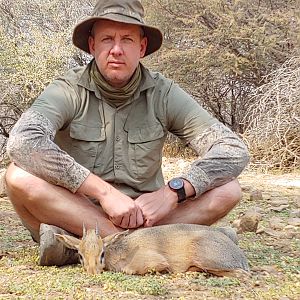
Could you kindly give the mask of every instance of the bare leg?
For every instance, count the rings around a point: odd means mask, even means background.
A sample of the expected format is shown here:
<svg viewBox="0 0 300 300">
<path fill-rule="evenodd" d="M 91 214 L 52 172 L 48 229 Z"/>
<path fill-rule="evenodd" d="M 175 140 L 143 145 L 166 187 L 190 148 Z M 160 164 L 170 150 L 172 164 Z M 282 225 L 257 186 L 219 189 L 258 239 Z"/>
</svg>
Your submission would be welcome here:
<svg viewBox="0 0 300 300">
<path fill-rule="evenodd" d="M 45 223 L 58 226 L 76 235 L 81 236 L 83 222 L 87 228 L 95 228 L 96 221 L 98 223 L 102 237 L 112 234 L 121 230 L 112 223 L 101 207 L 94 204 L 83 195 L 78 194 L 74 194 L 61 187 L 55 186 L 35 176 L 12 164 L 8 168 L 6 175 L 7 193 L 16 211 L 24 223 L 31 229 L 38 232 L 40 223 Z M 231 182 L 207 192 L 194 200 L 188 200 L 180 205 L 167 216 L 156 224 L 157 225 L 176 223 L 189 223 L 210 225 L 226 215 L 241 199 L 241 190 L 237 179 Z"/>
<path fill-rule="evenodd" d="M 121 230 L 112 223 L 102 209 L 91 202 L 85 195 L 75 194 L 61 187 L 53 185 L 27 172 L 13 164 L 11 164 L 8 169 L 6 175 L 7 193 L 16 211 L 24 223 L 31 229 L 38 232 L 40 223 L 45 223 L 58 226 L 78 236 L 82 236 L 83 222 L 87 228 L 95 228 L 97 222 L 99 226 L 100 233 L 103 237 Z"/>
<path fill-rule="evenodd" d="M 206 225 L 210 225 L 214 223 L 229 213 L 234 207 L 241 199 L 242 195 L 240 186 L 237 180 L 233 180 L 233 181 L 209 191 L 200 196 L 198 199 L 192 200 L 188 200 L 178 205 L 171 213 L 154 225 L 170 224 L 173 223 L 186 223 Z"/>
</svg>

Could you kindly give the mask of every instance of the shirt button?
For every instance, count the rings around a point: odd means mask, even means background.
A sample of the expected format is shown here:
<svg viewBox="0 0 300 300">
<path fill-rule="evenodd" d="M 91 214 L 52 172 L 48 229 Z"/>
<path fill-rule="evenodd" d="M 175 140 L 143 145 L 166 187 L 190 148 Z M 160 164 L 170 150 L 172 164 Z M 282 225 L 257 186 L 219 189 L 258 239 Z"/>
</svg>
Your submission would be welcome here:
<svg viewBox="0 0 300 300">
<path fill-rule="evenodd" d="M 120 169 L 120 166 L 119 165 L 115 165 L 115 169 L 118 169 L 116 170 Z"/>
<path fill-rule="evenodd" d="M 116 138 L 117 143 L 119 140 L 120 142 L 120 137 L 118 135 Z"/>
</svg>

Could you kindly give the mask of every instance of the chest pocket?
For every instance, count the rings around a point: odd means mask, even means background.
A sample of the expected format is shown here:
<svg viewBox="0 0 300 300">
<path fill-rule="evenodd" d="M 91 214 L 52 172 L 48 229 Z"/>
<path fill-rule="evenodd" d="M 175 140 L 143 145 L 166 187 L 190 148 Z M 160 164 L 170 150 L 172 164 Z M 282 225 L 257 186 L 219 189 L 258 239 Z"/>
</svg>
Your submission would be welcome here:
<svg viewBox="0 0 300 300">
<path fill-rule="evenodd" d="M 76 123 L 75 122 L 70 124 L 70 130 L 71 144 L 70 155 L 80 164 L 92 171 L 94 168 L 97 155 L 105 145 L 106 136 L 104 127 L 97 126 L 95 127 L 87 126 L 86 124 Z"/>
<path fill-rule="evenodd" d="M 165 134 L 161 125 L 157 124 L 147 127 L 139 128 L 128 128 L 128 153 L 130 162 L 131 170 L 139 180 L 144 180 L 151 177 L 159 171 L 160 169 L 162 157 L 162 149 L 164 144 L 165 138 Z"/>
</svg>

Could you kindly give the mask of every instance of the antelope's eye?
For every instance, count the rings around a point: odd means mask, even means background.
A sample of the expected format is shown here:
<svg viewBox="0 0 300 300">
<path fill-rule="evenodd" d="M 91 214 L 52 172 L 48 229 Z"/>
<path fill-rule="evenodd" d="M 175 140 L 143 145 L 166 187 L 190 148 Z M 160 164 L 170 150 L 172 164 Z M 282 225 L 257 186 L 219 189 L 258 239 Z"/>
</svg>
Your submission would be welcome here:
<svg viewBox="0 0 300 300">
<path fill-rule="evenodd" d="M 104 264 L 104 255 L 105 255 L 103 250 L 100 256 L 100 263 L 103 264 Z"/>
<path fill-rule="evenodd" d="M 82 255 L 81 254 L 80 252 L 79 254 L 79 260 L 82 265 L 84 265 L 84 260 Z"/>
</svg>

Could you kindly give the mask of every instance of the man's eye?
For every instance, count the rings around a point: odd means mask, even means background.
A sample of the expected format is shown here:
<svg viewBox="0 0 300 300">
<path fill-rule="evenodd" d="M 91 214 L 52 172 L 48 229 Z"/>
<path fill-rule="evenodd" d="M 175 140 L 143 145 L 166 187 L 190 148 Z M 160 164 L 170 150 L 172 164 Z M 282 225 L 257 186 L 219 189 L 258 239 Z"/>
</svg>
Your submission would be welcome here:
<svg viewBox="0 0 300 300">
<path fill-rule="evenodd" d="M 104 42 L 108 42 L 112 40 L 110 37 L 105 37 L 107 38 L 104 38 L 100 41 Z"/>
<path fill-rule="evenodd" d="M 132 42 L 133 40 L 133 39 L 129 37 L 126 37 L 122 39 L 127 42 Z"/>
</svg>

